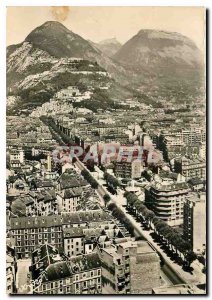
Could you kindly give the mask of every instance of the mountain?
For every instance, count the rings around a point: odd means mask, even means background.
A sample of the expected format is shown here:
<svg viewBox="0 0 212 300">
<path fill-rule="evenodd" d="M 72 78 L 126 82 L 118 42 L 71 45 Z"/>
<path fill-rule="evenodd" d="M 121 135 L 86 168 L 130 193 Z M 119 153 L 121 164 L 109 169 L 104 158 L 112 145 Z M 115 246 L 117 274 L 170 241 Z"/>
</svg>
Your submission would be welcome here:
<svg viewBox="0 0 212 300">
<path fill-rule="evenodd" d="M 135 80 L 138 84 L 152 82 L 152 84 L 162 84 L 167 81 L 172 83 L 178 81 L 185 83 L 185 79 L 188 82 L 195 82 L 202 78 L 203 72 L 203 68 L 202 53 L 190 39 L 178 33 L 165 31 L 153 30 L 141 30 L 123 45 L 113 57 L 114 60 L 118 62 L 127 69 L 133 71 L 133 73 L 138 75 Z"/>
<path fill-rule="evenodd" d="M 38 27 L 34 30 L 26 37 L 25 41 L 42 50 L 48 53 L 52 56 L 57 58 L 68 57 L 79 57 L 88 60 L 96 62 L 101 66 L 105 68 L 112 76 L 118 80 L 123 80 L 125 71 L 120 65 L 114 62 L 100 51 L 100 50 L 94 47 L 86 40 L 68 29 L 60 23 L 55 21 L 49 21 Z"/>
<path fill-rule="evenodd" d="M 169 62 L 177 66 L 183 67 L 184 66 L 195 68 L 202 64 L 201 56 L 201 52 L 194 43 L 188 38 L 178 33 L 172 32 L 161 31 L 153 30 L 140 30 L 137 35 L 134 36 L 121 47 L 118 52 L 114 55 L 114 59 L 127 66 L 132 66 L 135 68 L 152 67 L 164 65 L 167 66 Z"/>
<path fill-rule="evenodd" d="M 116 38 L 110 38 L 112 39 L 108 39 L 98 42 L 100 43 L 94 43 L 97 49 L 101 50 L 101 52 L 102 52 L 109 57 L 111 57 L 117 53 L 117 51 L 121 48 L 122 44 L 119 42 L 118 42 Z"/>
<path fill-rule="evenodd" d="M 112 77 L 121 82 L 126 81 L 126 72 L 123 67 L 116 63 L 108 57 L 86 40 L 71 31 L 57 21 L 49 21 L 34 29 L 26 38 L 24 42 L 17 45 L 12 45 L 7 48 L 7 66 L 8 74 L 12 70 L 16 72 L 18 70 L 20 71 L 27 68 L 31 68 L 31 60 L 33 60 L 32 56 L 36 57 L 41 56 L 41 61 L 43 56 L 47 56 L 45 62 L 49 62 L 49 58 L 54 59 L 70 57 L 82 58 L 89 61 L 96 62 L 110 73 Z M 8 75 L 9 79 L 7 84 L 10 85 L 10 81 L 14 82 L 13 74 L 9 74 Z M 14 77 L 20 78 L 21 75 L 19 71 Z"/>
<path fill-rule="evenodd" d="M 111 102 L 126 99 L 134 96 L 142 101 L 147 101 L 157 102 L 157 96 L 163 96 L 183 101 L 189 95 L 196 94 L 200 86 L 203 72 L 203 65 L 200 51 L 191 40 L 177 33 L 152 30 L 142 30 L 121 47 L 115 55 L 111 58 L 100 50 L 98 46 L 111 48 L 111 44 L 118 46 L 114 39 L 101 42 L 97 45 L 72 32 L 59 22 L 49 21 L 33 30 L 22 43 L 7 47 L 7 88 L 8 104 L 17 109 L 37 107 L 52 98 L 56 92 L 71 85 L 76 85 L 83 89 L 87 87 L 93 87 L 95 91 L 94 97 L 100 106 L 104 103 L 105 107 L 109 107 Z M 104 92 L 98 92 L 99 87 L 105 88 Z"/>
<path fill-rule="evenodd" d="M 121 88 L 117 81 L 125 82 L 126 78 L 124 68 L 115 63 L 98 49 L 94 47 L 86 40 L 74 33 L 58 22 L 47 22 L 32 31 L 21 44 L 8 46 L 7 49 L 7 87 L 8 105 L 19 109 L 31 109 L 42 104 L 47 101 L 59 90 L 67 87 L 71 85 L 76 85 L 84 89 L 91 86 L 96 90 L 100 87 L 111 86 L 109 90 L 104 92 L 104 96 L 105 101 L 111 99 L 117 98 L 118 94 L 121 98 L 125 92 L 128 97 L 129 93 L 126 88 Z M 98 98 L 98 94 L 94 93 L 94 97 Z"/>
</svg>

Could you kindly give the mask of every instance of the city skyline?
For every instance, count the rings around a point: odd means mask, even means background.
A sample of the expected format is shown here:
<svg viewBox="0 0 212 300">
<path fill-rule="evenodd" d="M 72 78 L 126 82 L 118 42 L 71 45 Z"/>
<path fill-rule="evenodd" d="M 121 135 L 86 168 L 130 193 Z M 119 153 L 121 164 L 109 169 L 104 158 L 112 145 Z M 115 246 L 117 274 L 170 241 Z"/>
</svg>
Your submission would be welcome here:
<svg viewBox="0 0 212 300">
<path fill-rule="evenodd" d="M 204 44 L 205 24 L 205 9 L 183 7 L 108 7 L 9 7 L 7 17 L 7 40 L 21 42 L 7 48 L 6 65 L 7 84 L 6 89 L 6 239 L 6 294 L 31 295 L 73 295 L 77 294 L 130 295 L 180 295 L 184 294 L 203 295 L 208 294 L 207 279 L 207 243 L 206 239 L 207 195 L 207 158 L 206 109 Z M 111 37 L 112 32 L 120 40 L 128 42 L 123 45 L 114 40 L 100 43 L 91 42 Z M 200 45 L 201 51 L 191 37 Z M 152 30 L 144 30 L 145 25 Z"/>
</svg>

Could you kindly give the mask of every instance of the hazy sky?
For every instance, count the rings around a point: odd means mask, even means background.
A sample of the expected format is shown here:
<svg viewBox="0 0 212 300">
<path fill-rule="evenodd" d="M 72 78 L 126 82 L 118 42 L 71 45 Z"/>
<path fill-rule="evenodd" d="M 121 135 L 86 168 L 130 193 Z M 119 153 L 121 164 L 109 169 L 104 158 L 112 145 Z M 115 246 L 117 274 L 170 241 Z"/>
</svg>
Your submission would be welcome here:
<svg viewBox="0 0 212 300">
<path fill-rule="evenodd" d="M 181 33 L 191 38 L 202 51 L 204 48 L 204 18 L 205 10 L 201 7 L 81 7 L 65 7 L 61 6 L 53 7 L 29 7 L 7 7 L 7 45 L 14 44 L 22 42 L 29 33 L 36 27 L 49 20 L 57 20 L 64 24 L 69 29 L 87 39 L 97 42 L 109 38 L 115 37 L 123 44 L 141 29 L 153 29 L 173 31 Z"/>
</svg>

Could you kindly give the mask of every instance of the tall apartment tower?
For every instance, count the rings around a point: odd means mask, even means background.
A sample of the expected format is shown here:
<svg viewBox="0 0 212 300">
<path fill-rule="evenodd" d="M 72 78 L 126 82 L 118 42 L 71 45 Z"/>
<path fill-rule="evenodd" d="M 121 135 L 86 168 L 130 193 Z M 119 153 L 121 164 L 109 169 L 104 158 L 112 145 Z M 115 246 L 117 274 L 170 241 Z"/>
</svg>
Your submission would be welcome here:
<svg viewBox="0 0 212 300">
<path fill-rule="evenodd" d="M 190 242 L 192 248 L 195 253 L 200 254 L 205 251 L 206 245 L 206 203 L 205 198 L 198 197 L 195 193 L 194 195 L 186 199 L 186 201 L 184 205 L 184 236 L 186 240 Z"/>
</svg>

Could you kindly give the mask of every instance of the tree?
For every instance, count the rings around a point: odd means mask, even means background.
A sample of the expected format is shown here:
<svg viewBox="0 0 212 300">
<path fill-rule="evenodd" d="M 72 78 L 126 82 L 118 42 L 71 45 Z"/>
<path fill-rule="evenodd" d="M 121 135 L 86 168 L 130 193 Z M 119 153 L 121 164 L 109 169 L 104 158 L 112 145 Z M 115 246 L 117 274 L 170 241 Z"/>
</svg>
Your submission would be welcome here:
<svg viewBox="0 0 212 300">
<path fill-rule="evenodd" d="M 171 244 L 171 242 L 170 242 L 173 235 L 173 231 L 171 227 L 167 225 L 166 227 L 162 227 L 164 228 L 162 229 L 164 238 L 165 238 L 168 245 L 169 247 Z"/>
<path fill-rule="evenodd" d="M 129 209 L 133 209 L 134 203 L 137 201 L 139 201 L 138 197 L 134 194 L 129 192 L 127 192 L 124 194 L 127 200 L 127 206 Z"/>
<path fill-rule="evenodd" d="M 105 194 L 103 197 L 105 203 L 105 207 L 111 199 L 112 198 L 108 195 L 110 194 Z"/>
<path fill-rule="evenodd" d="M 117 207 L 115 203 L 111 202 L 109 203 L 107 208 L 111 211 L 112 211 Z"/>
<path fill-rule="evenodd" d="M 191 246 L 189 242 L 184 240 L 182 237 L 179 245 L 179 250 L 185 257 L 186 252 L 191 251 Z"/>
<path fill-rule="evenodd" d="M 182 239 L 180 235 L 180 234 L 173 230 L 173 235 L 171 239 L 171 244 L 175 247 L 176 253 L 177 255 L 180 247 L 181 241 L 182 243 Z"/>
<path fill-rule="evenodd" d="M 99 188 L 98 187 L 98 183 L 95 179 L 91 178 L 90 181 L 91 187 L 95 189 Z"/>
<path fill-rule="evenodd" d="M 156 216 L 155 216 L 152 221 L 152 222 L 154 225 L 155 226 L 159 221 L 160 223 L 160 219 Z"/>
<path fill-rule="evenodd" d="M 192 251 L 191 250 L 187 252 L 185 256 L 185 261 L 188 267 L 190 267 L 191 263 L 195 260 L 197 259 L 197 255 Z"/>
<path fill-rule="evenodd" d="M 163 220 L 159 220 L 161 221 L 156 223 L 158 224 L 155 225 L 156 230 L 160 237 L 163 237 L 164 231 L 163 230 L 167 225 Z"/>
<path fill-rule="evenodd" d="M 109 186 L 110 186 L 115 189 L 117 189 L 118 186 L 120 186 L 119 182 L 116 177 L 112 176 L 114 175 L 108 174 L 106 171 L 104 174 L 104 178 L 106 181 L 108 185 Z"/>
<path fill-rule="evenodd" d="M 123 222 L 123 220 L 125 217 L 125 215 L 122 210 L 118 207 L 116 207 L 113 211 L 113 215 L 122 222 Z"/>
<path fill-rule="evenodd" d="M 136 211 L 136 212 L 137 217 L 140 211 L 140 208 L 141 210 L 143 206 L 144 206 L 140 200 L 136 200 L 134 204 L 134 207 Z"/>
<path fill-rule="evenodd" d="M 124 222 L 124 224 L 126 228 L 132 236 L 134 233 L 134 228 L 131 222 L 125 217 L 123 220 Z"/>
<path fill-rule="evenodd" d="M 84 179 L 88 181 L 89 184 L 90 182 L 91 187 L 95 189 L 99 188 L 98 187 L 98 183 L 86 169 L 84 169 L 81 171 L 81 175 L 85 178 Z"/>
<path fill-rule="evenodd" d="M 146 221 L 147 220 L 149 228 L 150 226 L 151 228 L 151 223 L 154 217 L 155 217 L 155 213 L 152 211 L 148 209 L 147 209 L 145 217 Z"/>
</svg>

